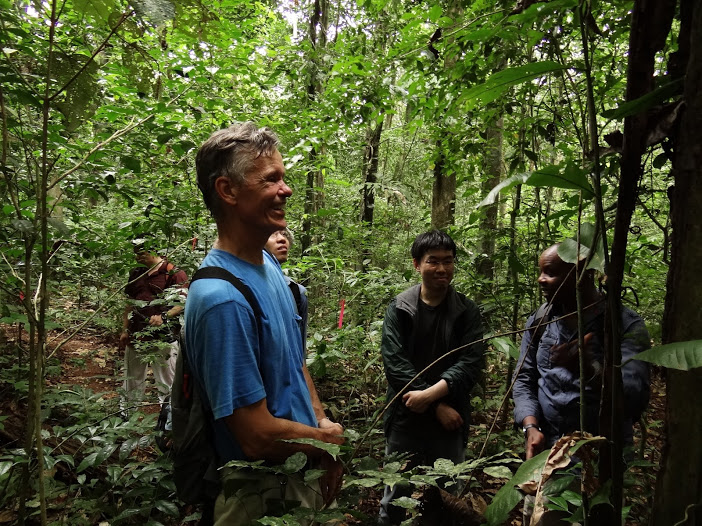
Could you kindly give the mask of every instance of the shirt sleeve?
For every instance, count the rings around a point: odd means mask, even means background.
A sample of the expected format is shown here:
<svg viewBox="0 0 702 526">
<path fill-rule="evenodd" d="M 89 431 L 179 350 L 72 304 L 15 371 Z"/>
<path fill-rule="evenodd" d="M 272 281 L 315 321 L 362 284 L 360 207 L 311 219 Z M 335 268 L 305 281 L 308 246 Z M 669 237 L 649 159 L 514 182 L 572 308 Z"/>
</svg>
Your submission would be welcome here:
<svg viewBox="0 0 702 526">
<path fill-rule="evenodd" d="M 381 352 L 384 364 L 385 373 L 389 384 L 394 391 L 398 392 L 412 381 L 408 390 L 423 390 L 431 386 L 420 377 L 411 381 L 418 373 L 407 355 L 402 337 L 407 337 L 401 327 L 400 317 L 397 312 L 396 303 L 394 299 L 387 308 L 383 326 L 381 345 Z"/>
<path fill-rule="evenodd" d="M 206 393 L 215 419 L 220 419 L 231 415 L 236 409 L 253 404 L 265 398 L 266 394 L 259 366 L 260 360 L 257 324 L 251 307 L 234 300 L 216 305 L 207 311 L 206 317 L 199 323 L 198 337 L 201 348 L 209 350 L 201 356 L 201 375 Z"/>
<path fill-rule="evenodd" d="M 514 383 L 513 388 L 513 397 L 515 406 L 514 411 L 514 415 L 516 424 L 521 426 L 524 419 L 528 416 L 534 416 L 541 422 L 541 412 L 538 400 L 538 381 L 539 375 L 536 357 L 538 348 L 531 348 L 532 330 L 527 330 L 523 333 L 520 351 L 520 355 L 517 362 L 513 379 Z M 532 326 L 534 319 L 533 314 L 527 321 L 527 328 Z"/>
<path fill-rule="evenodd" d="M 456 398 L 460 397 L 465 398 L 469 397 L 471 391 L 478 380 L 484 365 L 484 358 L 485 346 L 484 342 L 472 343 L 483 339 L 484 333 L 479 309 L 474 303 L 469 302 L 465 314 L 459 317 L 455 323 L 462 325 L 462 333 L 459 343 L 461 350 L 457 351 L 458 357 L 455 363 L 440 375 L 447 382 L 450 396 Z"/>
</svg>

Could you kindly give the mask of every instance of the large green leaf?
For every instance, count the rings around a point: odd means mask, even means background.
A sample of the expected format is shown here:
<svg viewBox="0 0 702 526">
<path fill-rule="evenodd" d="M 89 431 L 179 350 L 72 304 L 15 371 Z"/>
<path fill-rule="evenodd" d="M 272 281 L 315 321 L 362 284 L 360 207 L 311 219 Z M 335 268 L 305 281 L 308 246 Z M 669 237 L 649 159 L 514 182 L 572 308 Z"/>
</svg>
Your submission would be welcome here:
<svg viewBox="0 0 702 526">
<path fill-rule="evenodd" d="M 563 261 L 574 264 L 578 258 L 582 259 L 588 257 L 594 244 L 594 239 L 596 230 L 594 225 L 590 223 L 585 223 L 581 225 L 580 236 L 580 246 L 579 248 L 576 239 L 567 239 L 559 245 L 558 254 Z M 595 269 L 600 271 L 604 271 L 604 249 L 601 236 L 599 237 L 596 250 L 587 267 L 589 269 Z"/>
<path fill-rule="evenodd" d="M 464 92 L 459 101 L 459 102 L 467 105 L 469 110 L 478 104 L 487 104 L 499 98 L 505 91 L 514 86 L 531 80 L 537 77 L 553 72 L 565 69 L 565 67 L 553 61 L 541 61 L 503 70 L 490 76 L 487 81 L 482 84 L 473 87 Z"/>
<path fill-rule="evenodd" d="M 282 440 L 285 442 L 303 444 L 307 445 L 311 445 L 325 451 L 335 459 L 337 458 L 341 449 L 339 445 L 334 444 L 308 438 L 298 438 L 294 439 L 288 439 Z"/>
<path fill-rule="evenodd" d="M 504 180 L 494 187 L 482 201 L 478 204 L 476 208 L 479 208 L 493 204 L 497 198 L 498 194 L 503 190 L 510 189 L 516 185 L 525 183 L 529 177 L 529 174 L 525 173 L 519 173 L 521 174 L 516 174 Z"/>
<path fill-rule="evenodd" d="M 513 341 L 508 338 L 502 337 L 496 337 L 491 340 L 491 342 L 496 349 L 502 352 L 507 356 L 516 359 L 518 358 L 520 352 L 518 347 Z"/>
<path fill-rule="evenodd" d="M 676 342 L 664 345 L 657 346 L 637 354 L 633 359 L 644 361 L 657 365 L 685 371 L 702 366 L 702 340 L 691 340 L 693 341 Z"/>
<path fill-rule="evenodd" d="M 640 113 L 669 99 L 677 95 L 682 94 L 684 83 L 684 78 L 680 78 L 666 84 L 643 96 L 631 101 L 626 102 L 620 105 L 615 109 L 603 112 L 604 117 L 614 120 L 622 119 L 626 117 Z"/>
<path fill-rule="evenodd" d="M 520 466 L 515 474 L 497 493 L 485 511 L 485 518 L 490 526 L 497 526 L 505 523 L 514 507 L 518 505 L 522 498 L 522 493 L 516 489 L 516 486 L 530 480 L 537 480 L 543 470 L 545 463 L 551 450 L 545 450 L 538 455 L 526 461 Z"/>
<path fill-rule="evenodd" d="M 590 198 L 594 196 L 594 191 L 587 178 L 586 172 L 570 162 L 565 168 L 557 165 L 552 165 L 533 171 L 525 183 L 532 186 L 541 187 L 551 187 L 580 190 L 583 191 L 585 198 Z"/>
</svg>

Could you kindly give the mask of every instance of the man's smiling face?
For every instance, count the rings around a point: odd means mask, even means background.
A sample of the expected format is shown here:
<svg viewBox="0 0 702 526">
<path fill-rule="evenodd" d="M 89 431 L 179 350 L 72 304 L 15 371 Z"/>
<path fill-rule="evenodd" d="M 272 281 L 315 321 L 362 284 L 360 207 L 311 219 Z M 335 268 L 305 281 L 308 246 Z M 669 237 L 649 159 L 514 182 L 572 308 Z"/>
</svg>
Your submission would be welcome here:
<svg viewBox="0 0 702 526">
<path fill-rule="evenodd" d="M 274 232 L 284 229 L 287 225 L 285 218 L 285 207 L 287 199 L 292 195 L 292 189 L 284 182 L 285 170 L 281 154 L 277 150 L 268 156 L 262 155 L 257 158 L 246 175 L 246 179 L 236 190 L 236 199 L 237 213 L 241 221 L 248 225 L 251 229 L 255 229 L 269 237 Z"/>
</svg>

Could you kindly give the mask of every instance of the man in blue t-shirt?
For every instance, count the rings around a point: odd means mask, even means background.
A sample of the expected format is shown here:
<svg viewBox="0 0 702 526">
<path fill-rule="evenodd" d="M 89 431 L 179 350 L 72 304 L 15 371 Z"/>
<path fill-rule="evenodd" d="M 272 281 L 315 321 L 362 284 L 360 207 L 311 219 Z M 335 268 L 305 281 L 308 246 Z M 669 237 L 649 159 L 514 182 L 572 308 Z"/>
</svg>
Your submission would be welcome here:
<svg viewBox="0 0 702 526">
<path fill-rule="evenodd" d="M 201 385 L 214 417 L 215 445 L 222 463 L 232 460 L 262 460 L 276 465 L 300 450 L 307 455 L 310 465 L 327 471 L 313 488 L 303 482 L 303 476 L 290 476 L 283 485 L 278 477 L 253 471 L 222 469 L 223 487 L 242 488 L 228 500 L 222 493 L 217 499 L 214 512 L 215 524 L 228 526 L 248 523 L 265 515 L 273 514 L 282 501 L 298 501 L 305 507 L 318 508 L 332 501 L 341 485 L 342 465 L 317 447 L 283 441 L 287 439 L 308 438 L 341 445 L 343 428 L 326 417 L 305 364 L 304 349 L 293 300 L 279 265 L 263 248 L 271 233 L 286 228 L 285 205 L 292 192 L 284 180 L 285 170 L 275 134 L 248 121 L 216 132 L 198 150 L 196 162 L 198 185 L 217 225 L 218 237 L 201 266 L 219 266 L 231 272 L 250 288 L 262 310 L 261 335 L 252 308 L 240 292 L 223 280 L 201 278 L 192 284 L 186 306 L 185 323 L 187 344 L 193 373 Z"/>
</svg>

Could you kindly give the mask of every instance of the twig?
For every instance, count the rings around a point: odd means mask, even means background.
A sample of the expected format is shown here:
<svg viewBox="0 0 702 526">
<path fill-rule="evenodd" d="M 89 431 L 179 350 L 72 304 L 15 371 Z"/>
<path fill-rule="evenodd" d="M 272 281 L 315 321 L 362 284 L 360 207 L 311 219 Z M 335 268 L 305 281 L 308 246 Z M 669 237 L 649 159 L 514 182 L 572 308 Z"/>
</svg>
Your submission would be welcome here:
<svg viewBox="0 0 702 526">
<path fill-rule="evenodd" d="M 70 169 L 58 177 L 48 186 L 48 190 L 52 189 L 60 182 L 82 167 L 91 155 L 113 141 L 125 135 L 130 132 L 135 128 L 141 125 L 155 116 L 155 112 L 135 122 L 133 122 L 124 128 L 113 133 L 110 137 L 94 146 L 87 154 Z M 191 87 L 186 87 L 182 92 L 166 103 L 166 107 L 174 103 L 188 91 Z"/>
<path fill-rule="evenodd" d="M 117 30 L 124 22 L 129 17 L 135 12 L 132 10 L 122 14 L 116 25 L 112 28 L 110 32 L 104 40 L 98 47 L 84 64 L 66 83 L 66 84 L 59 89 L 47 99 L 50 103 L 55 99 L 71 85 L 85 70 L 100 52 L 103 50 Z"/>
</svg>

